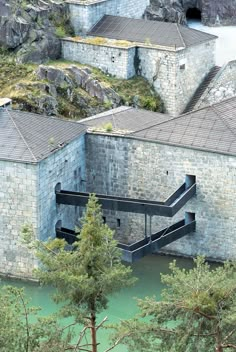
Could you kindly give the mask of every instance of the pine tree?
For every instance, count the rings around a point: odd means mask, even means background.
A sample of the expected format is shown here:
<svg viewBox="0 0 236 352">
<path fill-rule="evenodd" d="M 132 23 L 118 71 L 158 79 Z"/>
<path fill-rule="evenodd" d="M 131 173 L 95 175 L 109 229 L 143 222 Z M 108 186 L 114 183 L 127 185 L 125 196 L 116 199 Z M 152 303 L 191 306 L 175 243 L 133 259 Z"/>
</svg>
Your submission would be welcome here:
<svg viewBox="0 0 236 352">
<path fill-rule="evenodd" d="M 46 243 L 38 242 L 37 255 L 43 265 L 37 271 L 37 276 L 43 284 L 49 284 L 57 288 L 55 298 L 56 302 L 62 302 L 63 306 L 61 310 L 62 315 L 67 317 L 74 316 L 76 321 L 84 325 L 83 333 L 79 336 L 78 347 L 82 340 L 84 334 L 89 328 L 91 335 L 91 343 L 84 347 L 87 351 L 97 352 L 98 348 L 97 335 L 97 330 L 103 324 L 97 324 L 97 314 L 107 307 L 109 295 L 117 291 L 134 283 L 135 279 L 131 277 L 131 269 L 121 263 L 121 255 L 120 251 L 117 247 L 117 243 L 113 238 L 113 233 L 106 224 L 103 223 L 101 208 L 95 196 L 91 195 L 89 199 L 84 218 L 82 221 L 82 228 L 77 241 L 72 251 L 66 250 L 66 245 L 64 240 L 54 239 Z"/>
<path fill-rule="evenodd" d="M 213 352 L 236 351 L 236 265 L 228 262 L 223 265 L 213 268 L 207 264 L 202 256 L 194 260 L 195 268 L 188 270 L 178 268 L 175 261 L 170 264 L 171 273 L 167 275 L 162 275 L 162 282 L 167 286 L 162 292 L 162 301 L 156 301 L 155 297 L 142 299 L 138 300 L 138 304 L 141 310 L 141 316 L 147 319 L 143 321 L 140 317 L 129 321 L 124 322 L 117 328 L 117 332 L 114 337 L 128 336 L 123 341 L 128 345 L 130 351 L 137 351 L 148 352 L 152 351 L 171 352 Z"/>
</svg>

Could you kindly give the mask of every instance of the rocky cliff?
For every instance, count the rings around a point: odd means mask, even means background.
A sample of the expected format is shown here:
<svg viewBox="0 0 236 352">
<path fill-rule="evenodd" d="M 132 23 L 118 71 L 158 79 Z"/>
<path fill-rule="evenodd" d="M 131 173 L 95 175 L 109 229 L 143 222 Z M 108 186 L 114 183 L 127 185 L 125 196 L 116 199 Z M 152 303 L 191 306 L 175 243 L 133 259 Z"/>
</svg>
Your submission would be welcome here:
<svg viewBox="0 0 236 352">
<path fill-rule="evenodd" d="M 37 63 L 43 62 L 49 59 L 56 59 L 60 57 L 60 49 L 61 49 L 59 37 L 64 34 L 69 27 L 69 15 L 65 3 L 51 0 L 0 0 L 0 46 L 15 52 L 16 53 L 18 62 L 25 62 L 29 61 Z"/>
<path fill-rule="evenodd" d="M 13 101 L 13 107 L 17 109 L 50 115 L 54 115 L 76 119 L 90 116 L 121 105 L 128 105 L 156 111 L 162 111 L 163 107 L 161 102 L 154 90 L 146 80 L 141 77 L 136 77 L 129 80 L 116 79 L 95 69 L 82 65 L 59 61 L 50 62 L 50 64 L 39 65 L 35 64 L 20 64 L 15 62 L 15 57 L 0 55 L 0 97 L 10 97 Z"/>
<path fill-rule="evenodd" d="M 199 10 L 199 14 L 201 18 L 202 23 L 209 26 L 226 25 L 236 25 L 236 0 L 225 0 L 221 1 L 211 0 L 151 0 L 151 5 L 147 8 L 145 16 L 147 19 L 163 21 L 174 22 L 185 24 L 187 23 L 187 18 L 189 15 L 192 16 L 191 9 L 195 9 Z"/>
</svg>

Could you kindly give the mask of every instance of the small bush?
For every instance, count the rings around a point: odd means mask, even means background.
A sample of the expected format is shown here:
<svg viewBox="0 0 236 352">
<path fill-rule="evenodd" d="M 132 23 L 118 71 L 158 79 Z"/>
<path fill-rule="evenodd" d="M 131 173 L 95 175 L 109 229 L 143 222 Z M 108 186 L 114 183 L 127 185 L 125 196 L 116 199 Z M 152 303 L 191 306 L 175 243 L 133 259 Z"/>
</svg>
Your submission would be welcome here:
<svg viewBox="0 0 236 352">
<path fill-rule="evenodd" d="M 92 38 L 88 38 L 84 41 L 87 43 L 97 45 L 102 45 L 107 43 L 107 40 L 105 38 L 99 37 L 96 37 Z"/>
<path fill-rule="evenodd" d="M 60 38 L 62 38 L 66 36 L 66 32 L 63 26 L 58 26 L 57 28 L 56 26 L 55 32 L 56 36 Z"/>
<path fill-rule="evenodd" d="M 112 132 L 113 128 L 113 126 L 111 122 L 107 123 L 104 125 L 104 127 L 105 131 L 108 132 Z"/>
</svg>

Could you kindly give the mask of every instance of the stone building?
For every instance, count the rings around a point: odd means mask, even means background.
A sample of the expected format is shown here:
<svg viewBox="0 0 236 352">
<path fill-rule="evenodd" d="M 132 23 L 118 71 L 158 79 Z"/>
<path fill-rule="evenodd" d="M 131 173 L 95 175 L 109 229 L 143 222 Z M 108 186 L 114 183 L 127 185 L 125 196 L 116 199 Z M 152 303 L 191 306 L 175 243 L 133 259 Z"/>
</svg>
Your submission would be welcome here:
<svg viewBox="0 0 236 352">
<path fill-rule="evenodd" d="M 162 201 L 168 197 L 183 183 L 186 175 L 193 175 L 197 181 L 197 193 L 172 219 L 153 215 L 153 233 L 182 219 L 185 212 L 195 213 L 196 231 L 162 248 L 166 252 L 188 255 L 202 254 L 215 259 L 236 259 L 235 223 L 236 213 L 235 197 L 236 193 L 236 130 L 234 121 L 236 117 L 236 98 L 231 98 L 221 103 L 173 118 L 167 115 L 125 107 L 117 109 L 83 120 L 79 123 L 24 112 L 0 110 L 0 235 L 1 239 L 0 256 L 0 270 L 1 274 L 25 277 L 31 277 L 35 263 L 33 258 L 20 242 L 20 234 L 23 224 L 32 225 L 36 237 L 44 240 L 51 236 L 55 236 L 55 226 L 60 220 L 61 226 L 73 230 L 79 215 L 77 207 L 56 204 L 55 190 L 60 182 L 61 189 L 75 192 L 80 191 L 156 201 Z M 144 215 L 105 210 L 104 215 L 107 223 L 116 230 L 118 240 L 131 243 L 144 237 Z M 108 122 L 112 124 L 112 132 L 107 132 L 104 127 Z"/>
<path fill-rule="evenodd" d="M 90 38 L 66 38 L 62 40 L 62 54 L 63 58 L 94 66 L 99 68 L 108 73 L 117 77 L 127 79 L 139 74 L 144 77 L 152 84 L 162 99 L 166 108 L 166 112 L 173 116 L 177 116 L 181 114 L 193 96 L 198 87 L 204 80 L 215 65 L 215 58 L 214 54 L 216 37 L 212 35 L 191 29 L 177 24 L 151 21 L 106 15 L 87 33 Z"/>
<path fill-rule="evenodd" d="M 194 255 L 201 254 L 216 259 L 236 259 L 235 223 L 236 213 L 235 197 L 236 193 L 236 99 L 232 98 L 220 103 L 174 118 L 161 114 L 127 108 L 126 110 L 115 112 L 85 120 L 84 123 L 92 127 L 85 140 L 86 160 L 86 177 L 87 191 L 143 199 L 163 201 L 183 183 L 185 175 L 195 175 L 197 184 L 197 194 L 170 220 L 164 217 L 153 216 L 153 233 L 183 218 L 185 210 L 196 214 L 196 231 L 165 247 L 165 251 L 188 255 Z M 116 220 L 119 219 L 119 225 L 118 232 L 126 237 L 128 241 L 144 237 L 144 216 L 106 211 L 104 215 L 108 224 L 116 228 Z M 95 128 L 102 126 L 109 122 L 113 123 L 113 133 L 95 132 Z"/>
<path fill-rule="evenodd" d="M 0 182 L 1 186 L 0 195 L 0 236 L 1 240 L 0 253 L 0 274 L 11 275 L 23 277 L 31 277 L 33 268 L 35 264 L 34 259 L 20 243 L 20 232 L 24 224 L 32 226 L 36 237 L 43 240 L 55 234 L 55 224 L 59 217 L 69 228 L 74 226 L 75 216 L 75 208 L 55 207 L 54 189 L 58 181 L 67 187 L 74 190 L 80 189 L 85 166 L 84 162 L 84 137 L 85 127 L 79 123 L 64 121 L 60 119 L 42 116 L 34 114 L 4 109 L 0 110 Z"/>
<path fill-rule="evenodd" d="M 142 18 L 144 14 L 146 9 L 150 4 L 150 0 L 66 0 L 66 2 L 69 6 L 71 24 L 73 28 L 76 35 L 81 34 L 86 34 L 88 30 L 100 20 L 104 15 L 108 15 L 125 16 L 131 18 Z"/>
</svg>

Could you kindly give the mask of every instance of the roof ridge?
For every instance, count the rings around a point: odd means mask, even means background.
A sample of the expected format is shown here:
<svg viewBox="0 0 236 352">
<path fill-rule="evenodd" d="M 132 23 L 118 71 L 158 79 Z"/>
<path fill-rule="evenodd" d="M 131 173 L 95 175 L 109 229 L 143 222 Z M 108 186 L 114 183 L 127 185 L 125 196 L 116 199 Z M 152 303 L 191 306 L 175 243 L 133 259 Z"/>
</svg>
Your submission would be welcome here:
<svg viewBox="0 0 236 352">
<path fill-rule="evenodd" d="M 227 122 L 224 118 L 220 116 L 218 111 L 214 105 L 212 107 L 218 119 L 222 121 L 227 128 L 229 129 L 232 134 L 236 137 L 236 133 Z"/>
<path fill-rule="evenodd" d="M 186 48 L 186 45 L 181 32 L 179 26 L 178 22 L 177 24 L 176 22 L 175 24 L 177 28 L 178 33 L 183 44 L 184 48 Z"/>
<path fill-rule="evenodd" d="M 141 132 L 147 130 L 156 126 L 161 125 L 174 120 L 179 118 L 183 116 L 182 115 L 178 115 L 180 116 L 174 117 L 172 118 L 171 116 L 170 119 L 169 119 L 165 121 L 160 122 L 155 124 L 141 129 L 130 133 L 129 135 L 136 134 L 137 132 Z M 162 114 L 168 116 L 170 115 L 164 114 Z"/>
<path fill-rule="evenodd" d="M 125 111 L 134 109 L 133 107 L 129 106 L 119 106 L 119 107 L 102 112 L 88 117 L 87 118 L 83 118 L 80 123 L 81 125 L 85 125 L 86 127 L 86 122 L 89 121 L 95 120 L 103 117 L 112 116 L 122 113 Z"/>
<path fill-rule="evenodd" d="M 74 124 L 79 125 L 77 124 L 84 125 L 79 121 L 75 121 L 71 119 L 68 118 L 68 119 L 64 117 L 60 118 L 57 116 L 53 116 L 41 114 L 36 113 L 32 112 L 17 110 L 12 110 L 12 112 L 21 113 L 19 114 L 24 114 L 26 113 L 31 115 L 35 117 L 36 119 L 36 116 L 40 116 L 42 118 L 47 119 L 56 120 L 68 123 L 68 122 Z"/>
<path fill-rule="evenodd" d="M 14 119 L 11 115 L 9 110 L 7 108 L 6 111 L 11 120 L 15 127 L 17 131 L 27 148 L 34 160 L 35 161 L 37 161 L 37 159 L 33 153 L 27 142 L 21 132 L 14 120 Z"/>
</svg>

